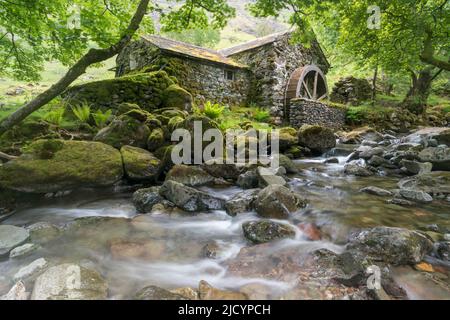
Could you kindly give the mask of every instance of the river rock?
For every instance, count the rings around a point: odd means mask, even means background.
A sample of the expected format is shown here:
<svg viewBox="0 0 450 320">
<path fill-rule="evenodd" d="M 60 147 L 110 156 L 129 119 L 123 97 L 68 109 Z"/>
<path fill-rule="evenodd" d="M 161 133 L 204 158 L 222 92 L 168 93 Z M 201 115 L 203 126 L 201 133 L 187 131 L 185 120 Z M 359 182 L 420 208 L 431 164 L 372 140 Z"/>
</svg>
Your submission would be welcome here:
<svg viewBox="0 0 450 320">
<path fill-rule="evenodd" d="M 0 225 L 0 257 L 9 255 L 10 251 L 26 242 L 29 238 L 29 233 L 26 229 L 19 227 L 8 225 Z"/>
<path fill-rule="evenodd" d="M 150 213 L 155 205 L 161 203 L 166 200 L 160 195 L 160 187 L 149 187 L 151 188 L 141 189 L 136 191 L 133 195 L 133 203 L 139 213 Z"/>
<path fill-rule="evenodd" d="M 31 253 L 35 251 L 40 248 L 40 246 L 36 244 L 30 243 L 28 243 L 21 246 L 17 247 L 10 252 L 10 258 L 17 258 L 22 257 Z"/>
<path fill-rule="evenodd" d="M 208 173 L 199 166 L 175 165 L 169 172 L 166 177 L 166 181 L 170 180 L 192 187 L 201 186 L 211 184 L 215 181 L 215 178 Z"/>
<path fill-rule="evenodd" d="M 198 292 L 200 300 L 248 300 L 248 296 L 246 294 L 239 292 L 220 290 L 213 287 L 205 281 L 201 281 L 199 284 L 199 288 Z"/>
<path fill-rule="evenodd" d="M 275 185 L 279 185 L 283 186 L 286 185 L 286 181 L 283 177 L 276 175 L 276 172 L 270 168 L 260 167 L 258 167 L 256 171 L 257 173 L 258 178 L 259 186 L 263 188 L 267 186 Z"/>
<path fill-rule="evenodd" d="M 383 135 L 379 133 L 372 128 L 368 127 L 362 127 L 360 128 L 354 129 L 353 131 L 343 134 L 340 138 L 340 142 L 344 144 L 359 144 L 364 140 L 379 142 L 383 140 Z"/>
<path fill-rule="evenodd" d="M 387 203 L 392 204 L 403 206 L 413 206 L 414 204 L 413 202 L 402 198 L 394 198 L 392 199 L 387 201 Z"/>
<path fill-rule="evenodd" d="M 154 261 L 160 258 L 166 248 L 166 243 L 162 240 L 146 239 L 148 240 L 125 241 L 127 240 L 115 240 L 111 241 L 110 251 L 113 258 L 122 260 L 123 259 L 138 259 L 148 261 Z"/>
<path fill-rule="evenodd" d="M 433 172 L 425 174 L 405 178 L 399 181 L 398 185 L 400 189 L 409 189 L 418 191 L 422 191 L 432 195 L 446 194 L 450 194 L 450 172 L 444 171 L 433 171 Z"/>
<path fill-rule="evenodd" d="M 220 247 L 216 241 L 209 241 L 202 249 L 202 257 L 208 258 L 211 259 L 215 259 L 217 258 Z"/>
<path fill-rule="evenodd" d="M 30 234 L 30 240 L 34 243 L 40 244 L 44 244 L 53 240 L 59 237 L 62 233 L 61 229 L 57 226 L 47 222 L 38 222 L 26 227 Z"/>
<path fill-rule="evenodd" d="M 298 227 L 306 238 L 311 241 L 318 241 L 322 239 L 322 233 L 321 231 L 316 224 L 312 223 L 308 223 L 304 222 L 299 224 Z"/>
<path fill-rule="evenodd" d="M 179 294 L 173 293 L 169 291 L 159 287 L 155 286 L 149 286 L 142 289 L 138 292 L 136 293 L 135 298 L 138 300 L 189 300 L 183 296 Z"/>
<path fill-rule="evenodd" d="M 360 192 L 381 196 L 391 196 L 392 194 L 393 193 L 389 191 L 384 189 L 373 186 L 368 186 L 370 187 L 367 187 L 360 189 Z"/>
<path fill-rule="evenodd" d="M 434 249 L 436 257 L 444 261 L 450 261 L 450 242 L 439 242 L 434 244 Z"/>
<path fill-rule="evenodd" d="M 406 160 L 407 159 L 400 161 L 400 165 L 401 165 L 406 168 L 407 172 L 415 175 L 416 174 L 422 174 L 431 172 L 433 167 L 433 164 L 429 162 L 421 163 L 421 162 Z"/>
<path fill-rule="evenodd" d="M 128 179 L 135 181 L 149 181 L 153 182 L 157 180 L 161 171 L 162 166 L 161 161 L 157 158 L 151 153 L 146 150 L 140 148 L 129 146 L 123 146 L 120 151 L 122 155 L 123 163 L 126 175 Z"/>
<path fill-rule="evenodd" d="M 111 186 L 122 178 L 123 174 L 122 158 L 120 152 L 110 146 L 96 142 L 52 140 L 38 140 L 30 145 L 22 156 L 5 164 L 0 167 L 0 187 L 18 191 L 43 194 L 76 189 L 82 187 L 102 187 Z"/>
<path fill-rule="evenodd" d="M 374 174 L 371 170 L 367 169 L 364 165 L 357 161 L 353 161 L 349 163 L 347 163 L 344 167 L 344 173 L 350 175 L 365 177 L 374 175 Z"/>
<path fill-rule="evenodd" d="M 26 266 L 21 268 L 14 276 L 14 281 L 17 281 L 25 279 L 30 277 L 36 274 L 41 271 L 46 267 L 47 267 L 48 263 L 44 258 L 39 258 L 28 265 Z"/>
<path fill-rule="evenodd" d="M 260 190 L 261 189 L 251 189 L 243 191 L 237 194 L 232 198 L 226 201 L 225 205 L 225 209 L 228 215 L 233 216 L 243 213 L 251 211 L 253 207 L 253 204 Z"/>
<path fill-rule="evenodd" d="M 287 219 L 290 215 L 292 213 L 306 206 L 306 202 L 293 192 L 284 186 L 278 185 L 271 185 L 260 191 L 255 202 L 255 207 L 259 216 L 267 218 L 282 219 Z"/>
<path fill-rule="evenodd" d="M 347 250 L 356 250 L 360 253 L 365 255 L 370 259 L 374 261 L 379 261 L 395 265 L 416 264 L 422 261 L 423 257 L 432 250 L 433 245 L 429 239 L 420 233 L 415 231 L 400 228 L 382 227 L 375 227 L 375 228 L 363 231 L 353 237 L 347 247 Z"/>
<path fill-rule="evenodd" d="M 309 148 L 312 152 L 318 154 L 322 154 L 336 146 L 336 139 L 332 130 L 331 129 L 315 125 L 304 125 L 299 129 L 298 134 L 298 141 L 299 145 Z"/>
<path fill-rule="evenodd" d="M 17 301 L 24 300 L 28 300 L 30 294 L 26 290 L 25 284 L 21 281 L 19 281 L 12 287 L 8 293 L 2 296 L 0 296 L 0 300 L 19 300 Z"/>
<path fill-rule="evenodd" d="M 295 238 L 296 233 L 294 229 L 290 226 L 278 223 L 268 220 L 263 220 L 261 221 L 253 221 L 247 222 L 242 225 L 244 235 L 248 240 L 254 244 L 259 244 L 287 238 Z"/>
<path fill-rule="evenodd" d="M 237 166 L 233 164 L 229 164 L 205 163 L 201 168 L 212 176 L 216 178 L 221 178 L 223 179 L 236 181 L 240 175 L 240 171 L 238 167 Z"/>
<path fill-rule="evenodd" d="M 97 271 L 74 264 L 61 264 L 48 269 L 36 279 L 31 297 L 32 300 L 106 300 L 108 287 L 105 281 Z"/>
<path fill-rule="evenodd" d="M 390 166 L 390 164 L 388 160 L 384 159 L 384 158 L 377 155 L 374 155 L 369 159 L 367 163 L 371 166 L 375 167 L 384 166 Z"/>
<path fill-rule="evenodd" d="M 299 171 L 297 167 L 293 161 L 288 157 L 282 154 L 279 154 L 279 164 L 280 166 L 285 168 L 287 173 L 294 174 L 298 173 Z"/>
<path fill-rule="evenodd" d="M 250 170 L 238 176 L 237 185 L 243 189 L 250 189 L 257 188 L 259 184 L 258 174 L 254 170 Z"/>
<path fill-rule="evenodd" d="M 225 200 L 212 196 L 205 192 L 197 190 L 175 181 L 167 180 L 163 185 L 160 190 L 160 194 L 168 200 L 174 203 L 178 207 L 186 211 L 190 212 L 194 212 L 212 210 L 223 210 L 225 205 Z"/>
<path fill-rule="evenodd" d="M 450 171 L 450 148 L 446 146 L 439 146 L 434 148 L 433 147 L 424 149 L 419 153 L 419 157 L 422 162 L 429 162 L 433 164 L 433 170 L 438 171 Z"/>
<path fill-rule="evenodd" d="M 433 201 L 433 200 L 432 196 L 425 192 L 421 191 L 404 189 L 400 189 L 400 195 L 406 199 L 409 200 L 422 203 L 429 203 Z"/>
<path fill-rule="evenodd" d="M 142 148 L 147 148 L 147 140 L 151 132 L 148 126 L 140 121 L 128 115 L 122 115 L 114 120 L 106 127 L 99 131 L 93 140 L 96 141 L 101 142 L 119 149 L 123 146 L 127 145 Z"/>
<path fill-rule="evenodd" d="M 383 155 L 384 151 L 385 150 L 381 147 L 377 147 L 371 148 L 373 147 L 368 147 L 368 149 L 360 152 L 359 155 L 360 158 L 366 159 L 366 160 L 371 158 L 376 155 L 379 156 Z"/>
</svg>

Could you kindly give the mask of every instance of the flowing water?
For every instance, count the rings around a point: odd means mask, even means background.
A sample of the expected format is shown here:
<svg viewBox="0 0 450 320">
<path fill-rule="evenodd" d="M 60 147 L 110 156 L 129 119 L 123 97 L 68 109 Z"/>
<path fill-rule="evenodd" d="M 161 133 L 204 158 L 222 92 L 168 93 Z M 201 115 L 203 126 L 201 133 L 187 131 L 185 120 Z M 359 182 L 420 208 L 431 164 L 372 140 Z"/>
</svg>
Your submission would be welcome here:
<svg viewBox="0 0 450 320">
<path fill-rule="evenodd" d="M 168 289 L 187 287 L 196 288 L 200 280 L 205 280 L 217 288 L 235 290 L 247 285 L 259 285 L 268 289 L 271 297 L 280 297 L 291 289 L 293 285 L 289 274 L 276 277 L 257 277 L 229 272 L 229 262 L 236 258 L 242 248 L 249 246 L 242 234 L 242 222 L 258 219 L 254 211 L 231 218 L 223 211 L 188 215 L 160 213 L 138 216 L 131 201 L 131 193 L 94 192 L 86 189 L 62 198 L 42 200 L 30 203 L 27 209 L 21 210 L 1 223 L 22 226 L 28 226 L 38 222 L 48 222 L 64 228 L 62 235 L 55 240 L 42 244 L 42 248 L 27 257 L 0 262 L 0 275 L 5 279 L 11 279 L 19 268 L 40 257 L 44 257 L 53 264 L 68 262 L 84 263 L 98 270 L 108 282 L 109 296 L 113 299 L 131 299 L 136 291 L 148 285 L 155 285 Z M 297 213 L 288 221 L 297 231 L 297 238 L 266 245 L 267 259 L 270 259 L 270 252 L 280 252 L 287 249 L 300 255 L 321 248 L 326 248 L 337 253 L 341 252 L 350 232 L 362 228 L 384 225 L 418 229 L 430 224 L 436 224 L 450 229 L 450 206 L 448 202 L 436 200 L 433 204 L 408 208 L 386 203 L 386 198 L 360 193 L 359 189 L 366 186 L 376 186 L 390 190 L 395 189 L 399 178 L 383 177 L 356 178 L 343 175 L 344 157 L 339 157 L 339 164 L 323 164 L 323 158 L 308 159 L 296 162 L 302 173 L 291 177 L 290 186 L 308 199 L 310 205 Z M 436 287 L 432 280 L 408 267 L 397 268 L 398 280 L 406 288 L 410 298 L 439 298 L 450 299 L 449 292 Z M 300 222 L 311 222 L 319 227 L 323 235 L 321 241 L 309 241 L 297 227 Z M 202 188 L 207 192 L 228 199 L 243 190 L 236 187 L 224 188 Z M 216 259 L 203 258 L 202 249 L 213 240 L 219 247 Z M 441 279 L 449 284 L 448 265 L 441 269 Z M 260 268 L 266 264 L 263 258 Z M 86 217 L 98 217 L 93 220 Z"/>
</svg>

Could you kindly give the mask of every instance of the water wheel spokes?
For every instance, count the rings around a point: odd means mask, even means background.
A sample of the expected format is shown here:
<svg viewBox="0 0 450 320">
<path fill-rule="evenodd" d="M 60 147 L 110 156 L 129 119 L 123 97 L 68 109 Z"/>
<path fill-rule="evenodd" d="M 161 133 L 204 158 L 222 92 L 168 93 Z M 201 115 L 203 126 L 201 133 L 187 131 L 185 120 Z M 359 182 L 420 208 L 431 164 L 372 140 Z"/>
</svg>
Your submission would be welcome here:
<svg viewBox="0 0 450 320">
<path fill-rule="evenodd" d="M 328 89 L 325 77 L 321 70 L 317 66 L 313 65 L 308 65 L 303 67 L 296 69 L 292 74 L 286 89 L 286 104 L 289 104 L 290 99 L 297 98 L 303 98 L 313 100 L 322 100 L 328 96 Z"/>
</svg>

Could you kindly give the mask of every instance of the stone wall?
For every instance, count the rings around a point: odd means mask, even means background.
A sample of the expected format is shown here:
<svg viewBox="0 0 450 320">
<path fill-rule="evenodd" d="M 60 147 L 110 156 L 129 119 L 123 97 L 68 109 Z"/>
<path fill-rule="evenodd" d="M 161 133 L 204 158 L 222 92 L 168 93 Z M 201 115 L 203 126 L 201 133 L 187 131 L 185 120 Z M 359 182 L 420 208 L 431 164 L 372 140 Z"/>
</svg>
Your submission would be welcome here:
<svg viewBox="0 0 450 320">
<path fill-rule="evenodd" d="M 320 125 L 334 129 L 340 129 L 345 125 L 346 115 L 346 110 L 343 108 L 330 106 L 320 102 L 304 99 L 292 99 L 290 105 L 290 125 L 295 128 L 299 128 L 303 125 L 307 124 L 316 125 Z"/>
<path fill-rule="evenodd" d="M 258 106 L 269 108 L 273 116 L 282 118 L 284 117 L 285 95 L 286 88 L 291 75 L 296 69 L 305 65 L 316 64 L 326 74 L 329 66 L 318 44 L 315 43 L 308 49 L 299 44 L 293 46 L 290 41 L 290 34 L 286 34 L 278 39 L 274 42 L 261 47 L 232 55 L 229 57 L 235 60 L 248 65 L 253 73 L 252 82 L 250 92 L 249 100 L 255 102 Z"/>
<path fill-rule="evenodd" d="M 204 61 L 175 56 L 161 50 L 153 45 L 141 40 L 133 43 L 123 50 L 117 59 L 117 67 L 116 76 L 120 76 L 138 70 L 145 70 L 149 71 L 164 70 L 171 76 L 175 77 L 180 85 L 191 93 L 196 103 L 201 104 L 207 100 L 217 103 L 233 105 L 243 105 L 247 103 L 251 83 L 250 78 L 250 72 L 244 69 L 230 68 L 224 65 L 211 63 Z M 225 70 L 234 72 L 234 80 L 227 80 L 225 77 Z"/>
</svg>

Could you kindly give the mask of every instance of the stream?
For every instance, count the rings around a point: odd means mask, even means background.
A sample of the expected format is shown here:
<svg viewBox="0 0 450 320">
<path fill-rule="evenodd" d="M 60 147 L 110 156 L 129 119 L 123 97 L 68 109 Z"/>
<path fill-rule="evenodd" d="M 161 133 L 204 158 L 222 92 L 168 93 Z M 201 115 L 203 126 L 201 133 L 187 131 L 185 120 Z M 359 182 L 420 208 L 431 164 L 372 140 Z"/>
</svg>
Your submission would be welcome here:
<svg viewBox="0 0 450 320">
<path fill-rule="evenodd" d="M 20 268 L 41 257 L 55 264 L 70 262 L 83 263 L 99 271 L 108 283 L 108 298 L 113 299 L 131 299 L 138 290 L 150 285 L 158 286 L 169 290 L 184 287 L 197 288 L 200 281 L 205 280 L 217 289 L 238 290 L 245 286 L 258 286 L 266 289 L 267 294 L 261 298 L 288 298 L 293 285 L 289 273 L 278 277 L 250 277 L 229 272 L 228 265 L 248 243 L 242 234 L 242 224 L 247 221 L 259 219 L 254 211 L 231 218 L 223 210 L 193 215 L 157 213 L 146 215 L 137 215 L 133 205 L 131 192 L 115 193 L 108 191 L 81 190 L 61 198 L 40 200 L 17 212 L 1 223 L 26 227 L 41 221 L 56 225 L 64 230 L 60 236 L 42 244 L 41 248 L 23 258 L 0 261 L 0 279 L 11 279 Z M 310 205 L 293 215 L 288 222 L 297 231 L 296 238 L 267 244 L 267 251 L 294 250 L 300 255 L 322 248 L 338 253 L 342 251 L 350 233 L 359 229 L 380 226 L 401 227 L 411 229 L 421 229 L 433 223 L 450 230 L 450 203 L 443 200 L 436 200 L 432 204 L 407 207 L 387 203 L 385 198 L 359 192 L 362 187 L 375 186 L 386 189 L 395 189 L 399 178 L 383 176 L 361 177 L 346 176 L 342 171 L 347 157 L 339 156 L 339 163 L 323 164 L 325 158 L 309 158 L 295 161 L 301 173 L 290 176 L 290 187 L 308 200 Z M 406 291 L 410 299 L 450 299 L 450 292 L 444 289 L 425 273 L 404 266 L 392 269 L 396 279 Z M 322 239 L 311 242 L 297 226 L 302 222 L 312 223 L 320 229 Z M 216 188 L 202 187 L 203 191 L 228 199 L 242 191 L 239 187 Z M 205 258 L 203 253 L 204 247 L 213 241 L 219 248 L 215 259 Z M 439 271 L 439 279 L 450 286 L 450 267 L 444 265 Z M 141 249 L 122 245 L 137 242 L 145 247 L 145 255 L 136 258 L 133 250 Z M 316 291 L 294 298 L 317 298 Z"/>
</svg>

